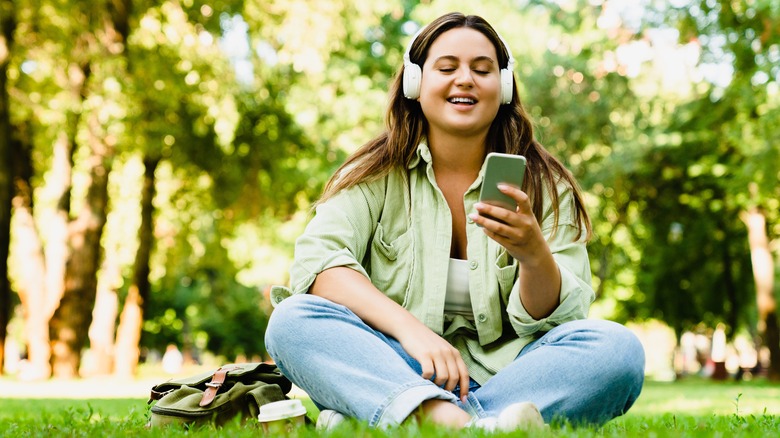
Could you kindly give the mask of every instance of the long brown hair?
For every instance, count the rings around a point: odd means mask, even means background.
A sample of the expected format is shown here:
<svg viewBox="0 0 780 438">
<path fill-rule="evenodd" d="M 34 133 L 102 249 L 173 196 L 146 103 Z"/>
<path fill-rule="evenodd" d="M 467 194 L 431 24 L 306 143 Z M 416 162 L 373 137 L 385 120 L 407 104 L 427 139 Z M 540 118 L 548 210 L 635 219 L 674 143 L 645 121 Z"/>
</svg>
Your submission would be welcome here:
<svg viewBox="0 0 780 438">
<path fill-rule="evenodd" d="M 427 130 L 427 122 L 418 101 L 405 98 L 402 88 L 404 68 L 402 66 L 393 82 L 390 91 L 390 100 L 385 119 L 386 127 L 385 131 L 361 147 L 345 161 L 327 183 L 323 194 L 318 203 L 323 202 L 337 193 L 360 183 L 384 177 L 394 168 L 405 169 L 415 156 L 417 148 Z M 576 221 L 585 227 L 586 239 L 590 238 L 592 231 L 590 220 L 584 206 L 581 191 L 573 175 L 534 138 L 533 126 L 519 98 L 513 75 L 513 95 L 511 103 L 502 105 L 491 125 L 487 137 L 487 152 L 498 152 L 523 155 L 527 160 L 527 170 L 522 189 L 529 195 L 533 211 L 538 221 L 543 215 L 543 191 L 545 187 L 550 194 L 554 211 L 555 225 L 557 229 L 559 213 L 557 183 L 562 182 L 571 187 L 574 196 Z M 423 66 L 430 47 L 441 34 L 451 29 L 464 27 L 476 30 L 485 35 L 495 46 L 499 65 L 506 69 L 509 59 L 508 49 L 491 25 L 480 16 L 449 13 L 434 20 L 418 36 L 411 46 L 410 58 L 413 63 Z M 582 237 L 582 226 L 576 238 Z"/>
</svg>

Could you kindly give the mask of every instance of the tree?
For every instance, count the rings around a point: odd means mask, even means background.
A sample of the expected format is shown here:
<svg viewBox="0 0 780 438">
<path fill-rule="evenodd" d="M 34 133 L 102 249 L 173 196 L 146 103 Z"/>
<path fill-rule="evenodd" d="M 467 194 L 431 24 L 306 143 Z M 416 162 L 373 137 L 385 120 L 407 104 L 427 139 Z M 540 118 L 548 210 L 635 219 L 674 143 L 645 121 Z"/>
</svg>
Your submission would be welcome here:
<svg viewBox="0 0 780 438">
<path fill-rule="evenodd" d="M 6 338 L 8 322 L 11 314 L 11 290 L 8 275 L 8 257 L 10 244 L 11 202 L 12 198 L 14 174 L 12 143 L 13 134 L 10 118 L 10 109 L 7 80 L 7 72 L 14 40 L 15 22 L 15 10 L 13 1 L 5 0 L 0 3 L 0 374 L 2 374 L 2 365 L 4 361 L 4 349 Z"/>
<path fill-rule="evenodd" d="M 69 225 L 69 255 L 66 262 L 65 285 L 60 303 L 51 319 L 49 328 L 52 346 L 52 371 L 58 377 L 78 376 L 82 350 L 86 344 L 97 288 L 96 273 L 100 265 L 102 254 L 101 239 L 108 209 L 108 181 L 115 156 L 116 139 L 109 134 L 108 123 L 103 115 L 111 108 L 111 96 L 97 94 L 98 87 L 88 87 L 85 103 L 93 99 L 94 105 L 88 113 L 85 122 L 86 142 L 89 152 L 87 161 L 88 187 L 77 216 Z M 127 42 L 129 2 L 112 2 L 108 8 L 101 4 L 78 5 L 85 7 L 80 12 L 86 17 L 95 17 L 79 36 L 83 45 L 77 55 L 82 57 L 81 67 L 85 77 L 97 81 L 109 81 L 124 74 L 122 65 L 123 55 Z"/>
<path fill-rule="evenodd" d="M 67 231 L 71 200 L 71 178 L 76 139 L 81 118 L 80 106 L 83 100 L 86 80 L 84 65 L 74 57 L 59 56 L 58 44 L 66 45 L 62 53 L 81 53 L 70 44 L 77 41 L 73 26 L 55 25 L 57 8 L 45 8 L 48 13 L 43 15 L 41 8 L 28 4 L 19 6 L 19 16 L 26 19 L 19 21 L 19 38 L 20 56 L 30 68 L 23 70 L 19 64 L 14 65 L 16 80 L 11 89 L 17 126 L 24 126 L 25 130 L 19 138 L 17 188 L 15 203 L 12 253 L 17 261 L 16 285 L 24 309 L 26 342 L 28 347 L 28 367 L 24 372 L 24 378 L 33 379 L 49 377 L 50 372 L 50 353 L 48 323 L 58 305 L 63 292 L 67 252 Z M 39 203 L 35 203 L 38 172 L 42 152 L 44 157 L 50 157 L 45 189 L 46 197 L 38 196 Z M 61 112 L 53 111 L 45 102 L 56 101 L 62 104 Z M 40 229 L 36 224 L 36 215 L 45 217 L 46 227 Z"/>
<path fill-rule="evenodd" d="M 774 263 L 767 236 L 766 225 L 766 215 L 754 206 L 748 211 L 743 211 L 741 217 L 748 229 L 748 236 L 751 253 L 751 257 L 756 289 L 756 300 L 758 319 L 756 330 L 759 340 L 758 345 L 764 345 L 769 349 L 771 359 L 769 373 L 771 379 L 780 380 L 780 338 L 780 328 L 778 322 L 777 304 L 774 294 Z"/>
<path fill-rule="evenodd" d="M 155 193 L 155 179 L 154 174 L 160 159 L 148 158 L 144 160 L 144 174 L 141 201 L 141 224 L 138 231 L 138 247 L 133 268 L 133 276 L 120 317 L 116 340 L 114 373 L 120 376 L 129 377 L 134 374 L 139 360 L 140 354 L 139 346 L 145 309 L 151 296 L 151 288 L 149 276 L 151 252 L 153 248 L 153 201 Z"/>
<path fill-rule="evenodd" d="M 777 176 L 780 171 L 780 154 L 777 147 L 778 133 L 773 127 L 780 121 L 779 98 L 777 91 L 779 68 L 775 54 L 780 43 L 780 21 L 776 4 L 767 1 L 751 2 L 716 2 L 694 1 L 692 8 L 670 8 L 665 16 L 680 29 L 680 39 L 699 41 L 703 50 L 702 62 L 731 73 L 727 80 L 722 79 L 713 85 L 710 92 L 697 96 L 694 102 L 709 112 L 721 115 L 719 119 L 703 117 L 687 131 L 702 137 L 707 136 L 743 160 L 736 162 L 732 157 L 733 183 L 725 187 L 728 195 L 733 198 L 741 213 L 734 212 L 729 219 L 738 223 L 737 216 L 741 216 L 747 226 L 746 237 L 752 256 L 757 321 L 753 331 L 759 338 L 758 344 L 767 348 L 770 353 L 770 378 L 780 381 L 780 332 L 774 288 L 775 265 L 769 247 L 766 223 L 777 224 L 780 219 L 777 213 L 778 195 Z"/>
<path fill-rule="evenodd" d="M 177 221 L 178 245 L 190 249 L 190 239 L 206 242 L 212 238 L 192 231 L 198 224 L 214 220 L 222 236 L 217 246 L 237 237 L 234 228 L 251 221 L 259 228 L 279 226 L 320 191 L 324 144 L 311 142 L 284 105 L 285 91 L 293 78 L 287 64 L 275 69 L 267 65 L 251 85 L 237 82 L 233 67 L 217 43 L 224 17 L 240 9 L 244 2 L 165 2 L 158 4 L 118 2 L 96 5 L 81 1 L 62 3 L 44 1 L 23 6 L 19 62 L 13 65 L 12 112 L 25 134 L 20 136 L 14 235 L 15 280 L 25 312 L 25 334 L 29 358 L 37 371 L 25 373 L 27 378 L 47 378 L 52 343 L 59 376 L 75 376 L 92 313 L 98 312 L 97 326 L 91 328 L 93 348 L 100 351 L 109 367 L 114 354 L 131 367 L 138 354 L 133 338 L 141 329 L 143 313 L 156 305 L 154 296 L 142 290 L 158 290 L 161 277 L 147 273 L 172 254 L 164 243 L 158 256 L 151 246 L 165 231 L 153 224 L 155 171 L 147 172 L 148 195 L 138 198 L 143 219 L 135 261 L 123 266 L 116 253 L 136 243 L 131 239 L 116 237 L 117 230 L 110 229 L 109 207 L 133 200 L 111 185 L 115 162 L 124 165 L 140 158 L 163 175 L 162 183 L 180 185 L 179 193 L 198 192 L 189 212 L 162 200 L 159 205 L 182 219 Z M 103 282 L 110 271 L 130 279 L 131 287 L 106 285 L 109 308 L 93 308 L 97 280 Z M 191 251 L 173 251 L 182 267 L 176 281 L 188 276 L 198 261 Z M 119 299 L 124 299 L 123 312 L 136 318 L 122 318 L 116 342 L 102 334 L 113 333 Z M 203 198 L 200 193 L 204 182 L 213 193 Z M 223 269 L 225 276 L 236 276 L 234 269 Z M 111 242 L 107 252 L 100 241 Z M 273 99 L 257 99 L 264 94 Z"/>
<path fill-rule="evenodd" d="M 732 330 L 750 325 L 749 315 L 751 288 L 751 277 L 749 251 L 744 228 L 738 219 L 740 207 L 728 190 L 735 176 L 726 172 L 728 168 L 737 166 L 742 158 L 728 145 L 695 135 L 679 144 L 659 146 L 644 156 L 646 165 L 631 174 L 644 226 L 632 236 L 644 250 L 639 266 L 638 284 L 645 302 L 627 304 L 632 315 L 645 318 L 659 315 L 679 333 L 702 322 L 712 327 L 724 321 Z M 687 126 L 701 121 L 699 109 L 692 108 L 687 117 L 678 109 L 678 124 L 670 123 L 669 132 L 692 132 Z"/>
</svg>

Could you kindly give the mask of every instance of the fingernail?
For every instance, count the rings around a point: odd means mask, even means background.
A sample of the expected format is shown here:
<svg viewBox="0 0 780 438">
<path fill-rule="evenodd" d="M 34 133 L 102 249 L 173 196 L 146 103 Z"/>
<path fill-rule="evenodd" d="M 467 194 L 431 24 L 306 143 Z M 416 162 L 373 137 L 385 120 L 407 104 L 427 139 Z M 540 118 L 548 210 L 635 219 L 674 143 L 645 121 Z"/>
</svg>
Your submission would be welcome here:
<svg viewBox="0 0 780 438">
<path fill-rule="evenodd" d="M 505 184 L 499 183 L 498 185 L 497 183 L 497 188 L 501 191 L 505 191 L 509 189 L 511 187 Z"/>
</svg>

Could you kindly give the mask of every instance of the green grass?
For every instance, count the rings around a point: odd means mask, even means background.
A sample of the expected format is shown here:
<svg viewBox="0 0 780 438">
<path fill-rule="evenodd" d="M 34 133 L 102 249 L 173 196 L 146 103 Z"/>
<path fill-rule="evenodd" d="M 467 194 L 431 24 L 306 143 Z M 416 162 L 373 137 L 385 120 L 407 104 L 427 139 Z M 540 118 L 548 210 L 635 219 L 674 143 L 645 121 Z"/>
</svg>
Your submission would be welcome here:
<svg viewBox="0 0 780 438">
<path fill-rule="evenodd" d="M 532 435 L 543 437 L 622 437 L 626 436 L 689 437 L 777 437 L 780 430 L 780 386 L 757 381 L 738 384 L 689 380 L 675 383 L 648 382 L 639 400 L 628 414 L 612 421 L 602 428 L 576 428 L 563 424 L 554 424 L 547 430 Z M 61 399 L 0 399 L 0 436 L 28 437 L 37 436 L 223 436 L 262 436 L 262 432 L 254 425 L 240 426 L 237 422 L 217 431 L 211 428 L 186 431 L 178 429 L 150 430 L 145 428 L 148 412 L 146 401 L 141 399 L 99 399 L 83 400 Z M 453 431 L 427 424 L 406 426 L 385 431 L 373 430 L 360 423 L 349 423 L 327 435 L 335 437 L 437 437 L 446 438 L 489 435 Z M 289 436 L 312 437 L 318 435 L 312 428 L 301 428 Z M 318 412 L 308 399 L 304 400 L 313 420 Z"/>
</svg>

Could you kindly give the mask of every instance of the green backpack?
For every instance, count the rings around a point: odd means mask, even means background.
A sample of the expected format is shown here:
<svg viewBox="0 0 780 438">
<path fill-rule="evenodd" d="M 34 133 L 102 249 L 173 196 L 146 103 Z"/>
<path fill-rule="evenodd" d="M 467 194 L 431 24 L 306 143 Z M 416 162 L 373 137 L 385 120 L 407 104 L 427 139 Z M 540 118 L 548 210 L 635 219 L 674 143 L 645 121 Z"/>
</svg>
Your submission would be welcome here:
<svg viewBox="0 0 780 438">
<path fill-rule="evenodd" d="M 240 415 L 242 423 L 251 418 L 256 419 L 261 405 L 287 399 L 286 394 L 291 390 L 292 384 L 279 370 L 274 364 L 262 363 L 246 363 L 225 365 L 214 371 L 203 373 L 192 377 L 169 381 L 153 386 L 148 404 L 157 401 L 152 407 L 148 427 L 158 427 L 172 424 L 198 426 L 208 424 L 223 425 Z"/>
</svg>

